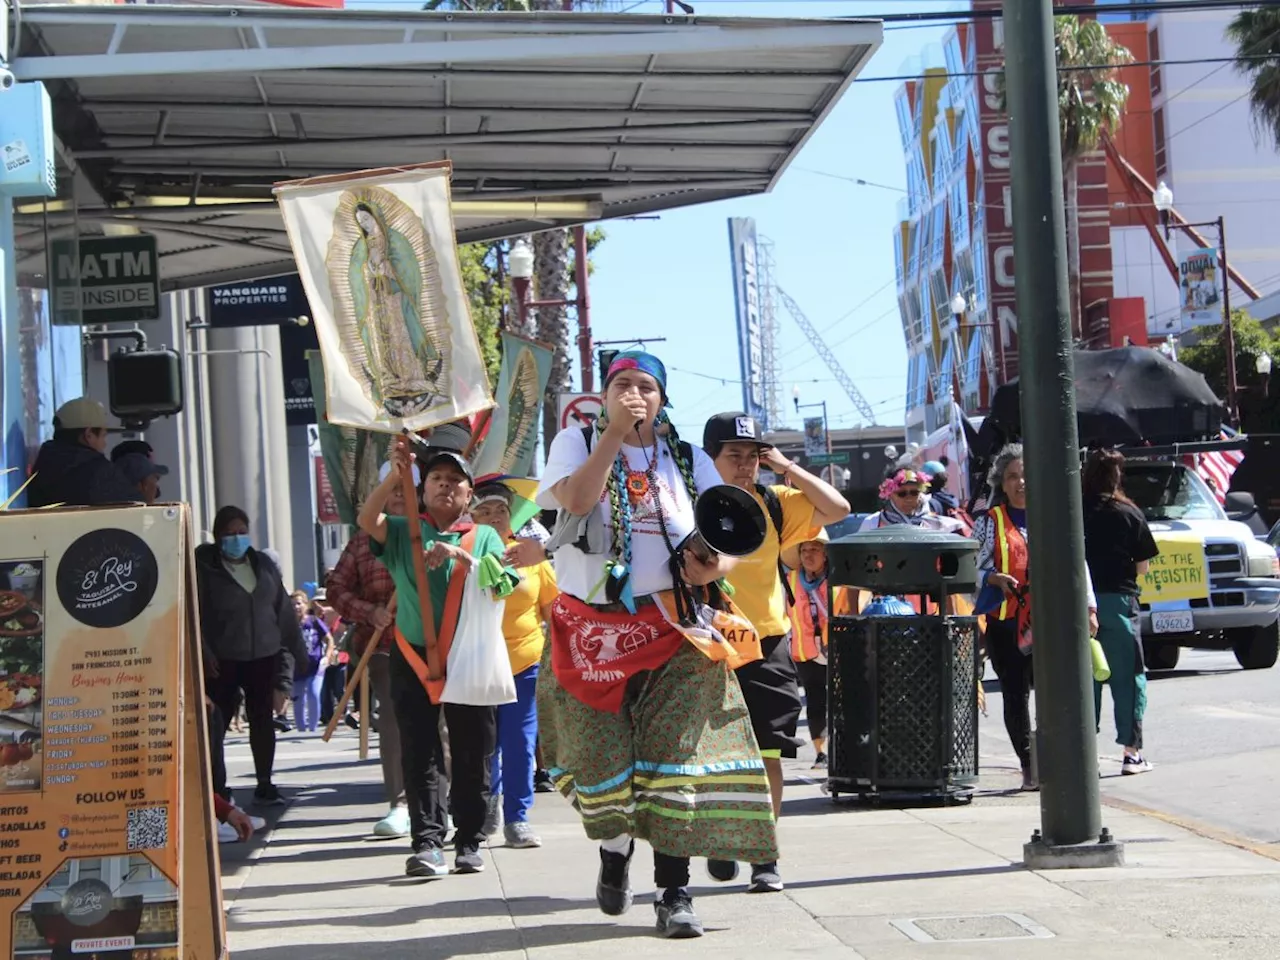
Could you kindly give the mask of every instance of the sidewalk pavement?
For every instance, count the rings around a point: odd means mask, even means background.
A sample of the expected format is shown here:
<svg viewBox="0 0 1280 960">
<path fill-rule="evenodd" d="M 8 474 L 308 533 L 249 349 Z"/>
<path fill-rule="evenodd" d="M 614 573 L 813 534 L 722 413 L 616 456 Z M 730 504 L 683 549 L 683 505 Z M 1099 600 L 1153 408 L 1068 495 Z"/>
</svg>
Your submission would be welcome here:
<svg viewBox="0 0 1280 960">
<path fill-rule="evenodd" d="M 813 780 L 806 761 L 790 762 L 781 836 L 784 894 L 746 895 L 744 884 L 714 885 L 698 860 L 693 864 L 694 901 L 708 933 L 699 941 L 663 941 L 653 933 L 651 854 L 639 843 L 631 871 L 637 902 L 621 919 L 603 916 L 593 900 L 599 858 L 567 803 L 556 794 L 538 796 L 533 821 L 545 845 L 535 850 L 506 850 L 499 835 L 485 852 L 486 872 L 425 882 L 403 877 L 406 841 L 371 841 L 368 830 L 384 812 L 376 760 L 358 762 L 355 736 L 348 733 L 325 745 L 313 737 L 285 738 L 278 751 L 279 782 L 294 799 L 256 844 L 222 846 L 230 947 L 235 960 L 349 960 L 374 947 L 387 960 L 453 958 L 581 958 L 587 950 L 634 960 L 696 956 L 703 958 L 979 958 L 983 960 L 1106 957 L 1159 951 L 1159 960 L 1270 960 L 1280 955 L 1280 851 L 1247 849 L 1191 832 L 1171 822 L 1113 806 L 1104 807 L 1104 824 L 1127 845 L 1125 868 L 1031 872 L 1021 865 L 1022 845 L 1040 823 L 1037 797 L 1015 792 L 1019 772 L 1010 758 L 985 756 L 980 795 L 968 806 L 880 809 L 833 803 Z M 245 782 L 247 748 L 229 744 L 234 786 Z"/>
</svg>

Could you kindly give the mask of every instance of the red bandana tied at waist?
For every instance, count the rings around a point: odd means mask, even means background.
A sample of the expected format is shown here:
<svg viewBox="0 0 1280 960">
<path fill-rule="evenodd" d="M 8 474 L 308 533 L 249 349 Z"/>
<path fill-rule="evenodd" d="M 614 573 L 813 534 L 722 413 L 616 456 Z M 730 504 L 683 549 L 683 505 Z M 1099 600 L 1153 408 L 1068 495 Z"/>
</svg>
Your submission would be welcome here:
<svg viewBox="0 0 1280 960">
<path fill-rule="evenodd" d="M 550 626 L 552 649 L 551 663 L 557 682 L 574 698 L 595 709 L 615 713 L 620 711 L 628 680 L 640 672 L 659 668 L 676 653 L 685 641 L 684 635 L 666 619 L 656 604 L 641 606 L 636 613 L 602 611 L 566 594 L 560 594 L 552 608 Z"/>
</svg>

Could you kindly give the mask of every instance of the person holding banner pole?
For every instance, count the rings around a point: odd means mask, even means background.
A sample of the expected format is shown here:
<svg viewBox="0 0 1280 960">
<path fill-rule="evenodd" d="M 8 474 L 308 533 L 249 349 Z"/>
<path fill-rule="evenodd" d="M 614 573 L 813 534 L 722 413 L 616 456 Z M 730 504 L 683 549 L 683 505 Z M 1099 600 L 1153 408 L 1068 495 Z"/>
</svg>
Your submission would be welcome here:
<svg viewBox="0 0 1280 960">
<path fill-rule="evenodd" d="M 372 829 L 376 837 L 403 837 L 409 835 L 409 818 L 402 771 L 401 733 L 392 704 L 390 666 L 395 584 L 390 572 L 372 553 L 369 534 L 359 530 L 348 543 L 326 581 L 326 598 L 342 617 L 353 624 L 352 649 L 362 657 L 348 680 L 348 685 L 360 678 L 360 664 L 366 663 L 378 709 L 379 751 L 389 812 Z M 406 511 L 402 486 L 394 486 L 383 509 L 388 516 L 404 517 Z M 384 464 L 379 480 L 385 480 L 391 471 L 390 464 Z M 376 646 L 369 658 L 363 656 L 371 643 Z M 416 487 L 421 480 L 415 467 L 413 479 Z M 361 721 L 367 726 L 368 720 L 362 713 Z M 345 708 L 345 700 L 338 712 Z"/>
<path fill-rule="evenodd" d="M 466 571 L 486 557 L 501 558 L 505 548 L 494 530 L 461 522 L 472 496 L 473 482 L 467 462 L 457 452 L 435 449 L 421 463 L 425 512 L 421 519 L 387 516 L 383 510 L 396 487 L 408 486 L 405 501 L 414 502 L 408 439 L 400 438 L 392 452 L 392 471 L 372 492 L 359 513 L 358 524 L 369 536 L 372 555 L 381 558 L 394 579 L 398 599 L 394 644 L 389 657 L 391 696 L 402 736 L 401 753 L 413 851 L 406 864 L 406 875 L 430 879 L 448 874 L 443 851 L 446 828 L 443 744 L 438 720 L 444 713 L 452 759 L 449 799 L 455 827 L 456 873 L 476 873 L 485 867 L 479 853 L 490 788 L 490 764 L 496 741 L 495 707 L 441 702 L 448 649 L 460 617 Z"/>
</svg>

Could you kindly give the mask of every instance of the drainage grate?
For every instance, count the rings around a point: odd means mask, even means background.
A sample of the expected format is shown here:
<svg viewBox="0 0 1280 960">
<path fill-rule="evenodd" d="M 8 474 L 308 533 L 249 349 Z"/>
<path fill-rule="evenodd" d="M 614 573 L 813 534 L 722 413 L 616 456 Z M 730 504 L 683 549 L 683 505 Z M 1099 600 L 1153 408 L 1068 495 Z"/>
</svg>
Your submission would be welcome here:
<svg viewBox="0 0 1280 960">
<path fill-rule="evenodd" d="M 908 920 L 896 919 L 890 921 L 891 925 L 916 942 L 959 942 L 1024 939 L 1028 938 L 1045 939 L 1055 937 L 1051 931 L 1027 917 L 1019 914 L 992 914 L 983 915 L 916 918 Z"/>
</svg>

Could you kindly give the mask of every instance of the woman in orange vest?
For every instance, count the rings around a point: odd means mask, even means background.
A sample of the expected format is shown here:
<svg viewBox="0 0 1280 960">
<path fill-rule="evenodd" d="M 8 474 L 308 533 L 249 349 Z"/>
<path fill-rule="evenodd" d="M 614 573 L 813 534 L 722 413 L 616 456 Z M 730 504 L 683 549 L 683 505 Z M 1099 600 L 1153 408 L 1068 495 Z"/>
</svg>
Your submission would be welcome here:
<svg viewBox="0 0 1280 960">
<path fill-rule="evenodd" d="M 980 542 L 978 562 L 982 577 L 982 589 L 977 600 L 975 613 L 986 616 L 985 649 L 1000 682 L 1006 730 L 1020 761 L 1023 790 L 1039 789 L 1031 765 L 1031 726 L 1028 702 L 1033 678 L 1031 648 L 1031 602 L 1026 513 L 1026 491 L 1022 444 L 1008 444 L 998 454 L 988 475 L 992 507 L 976 521 L 975 535 Z M 1096 625 L 1096 601 L 1089 586 L 1090 625 Z"/>
<path fill-rule="evenodd" d="M 790 652 L 805 692 L 806 716 L 810 736 L 816 752 L 813 769 L 824 768 L 828 762 L 825 750 L 827 719 L 827 657 L 829 616 L 849 615 L 852 611 L 848 587 L 834 587 L 828 593 L 826 544 L 830 539 L 825 529 L 820 529 L 817 538 L 800 544 L 798 548 L 798 564 L 787 573 L 795 603 L 789 608 L 792 627 Z"/>
</svg>

